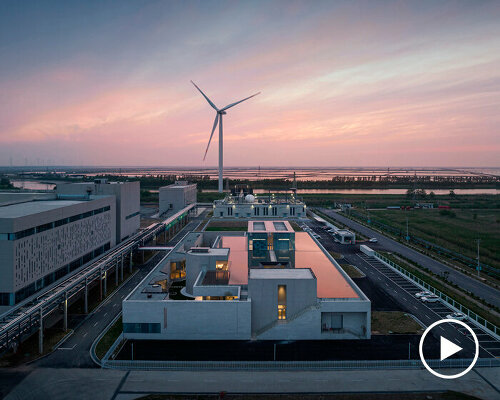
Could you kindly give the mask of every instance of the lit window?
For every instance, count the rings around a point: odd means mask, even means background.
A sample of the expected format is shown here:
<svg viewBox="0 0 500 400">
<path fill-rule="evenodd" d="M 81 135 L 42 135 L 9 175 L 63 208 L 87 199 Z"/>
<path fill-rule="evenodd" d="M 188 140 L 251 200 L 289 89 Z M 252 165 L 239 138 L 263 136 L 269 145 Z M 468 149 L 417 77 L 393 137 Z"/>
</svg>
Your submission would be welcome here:
<svg viewBox="0 0 500 400">
<path fill-rule="evenodd" d="M 278 285 L 278 319 L 281 320 L 285 320 L 286 318 L 286 305 L 287 301 L 286 294 L 286 285 Z"/>
</svg>

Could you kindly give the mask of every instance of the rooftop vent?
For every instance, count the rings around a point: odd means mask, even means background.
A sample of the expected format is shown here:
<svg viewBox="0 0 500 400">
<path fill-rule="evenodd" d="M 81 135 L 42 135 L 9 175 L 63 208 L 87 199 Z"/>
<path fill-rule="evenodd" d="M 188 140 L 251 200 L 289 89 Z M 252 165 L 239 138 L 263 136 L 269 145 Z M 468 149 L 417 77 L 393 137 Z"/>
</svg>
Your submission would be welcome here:
<svg viewBox="0 0 500 400">
<path fill-rule="evenodd" d="M 287 231 L 287 228 L 284 222 L 273 222 L 274 227 L 276 231 Z"/>
<path fill-rule="evenodd" d="M 259 230 L 264 231 L 266 230 L 264 222 L 253 222 L 253 230 Z"/>
</svg>

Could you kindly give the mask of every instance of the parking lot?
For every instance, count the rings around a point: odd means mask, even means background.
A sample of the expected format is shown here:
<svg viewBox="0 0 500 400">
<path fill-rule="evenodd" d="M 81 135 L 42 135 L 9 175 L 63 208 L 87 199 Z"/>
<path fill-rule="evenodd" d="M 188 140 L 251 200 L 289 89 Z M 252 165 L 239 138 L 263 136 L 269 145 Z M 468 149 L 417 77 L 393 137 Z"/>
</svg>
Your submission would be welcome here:
<svg viewBox="0 0 500 400">
<path fill-rule="evenodd" d="M 426 327 L 439 320 L 444 319 L 455 311 L 440 300 L 433 303 L 426 303 L 416 298 L 415 294 L 423 290 L 405 276 L 384 264 L 374 257 L 370 257 L 359 251 L 359 246 L 351 245 L 341 245 L 336 243 L 332 235 L 317 222 L 309 220 L 301 223 L 306 223 L 313 233 L 317 235 L 318 239 L 327 250 L 334 251 L 343 255 L 345 261 L 355 266 L 365 274 L 368 282 L 364 282 L 363 286 L 371 286 L 375 285 L 385 293 L 388 298 L 397 303 L 398 307 L 413 315 Z M 500 357 L 500 342 L 486 332 L 465 319 L 476 335 L 480 345 L 480 357 Z M 471 334 L 464 328 L 451 323 L 437 327 L 450 339 L 464 347 L 464 336 L 468 339 L 467 351 L 472 351 L 473 341 Z M 371 247 L 378 249 L 381 245 L 369 243 L 365 243 Z"/>
</svg>

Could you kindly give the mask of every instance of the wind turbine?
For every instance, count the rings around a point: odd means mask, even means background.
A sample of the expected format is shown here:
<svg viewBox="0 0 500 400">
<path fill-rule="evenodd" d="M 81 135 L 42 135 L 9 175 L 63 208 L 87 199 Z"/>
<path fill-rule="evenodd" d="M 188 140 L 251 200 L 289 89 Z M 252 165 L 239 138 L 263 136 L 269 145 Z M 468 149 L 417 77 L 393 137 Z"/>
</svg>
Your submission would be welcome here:
<svg viewBox="0 0 500 400">
<path fill-rule="evenodd" d="M 207 101 L 212 108 L 217 112 L 207 147 L 205 153 L 203 160 L 205 160 L 212 138 L 216 128 L 219 123 L 219 166 L 218 189 L 219 193 L 223 193 L 223 121 L 223 117 L 226 113 L 226 110 L 261 93 L 259 92 L 241 100 L 230 104 L 220 109 L 211 101 L 193 81 L 190 82 L 194 85 Z"/>
</svg>

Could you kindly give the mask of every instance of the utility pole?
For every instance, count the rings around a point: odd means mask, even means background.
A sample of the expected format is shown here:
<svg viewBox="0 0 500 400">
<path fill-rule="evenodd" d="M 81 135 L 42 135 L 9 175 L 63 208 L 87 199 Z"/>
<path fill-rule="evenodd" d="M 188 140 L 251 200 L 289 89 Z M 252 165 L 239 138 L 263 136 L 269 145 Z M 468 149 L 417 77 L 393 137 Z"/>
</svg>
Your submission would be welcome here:
<svg viewBox="0 0 500 400">
<path fill-rule="evenodd" d="M 408 242 L 410 238 L 409 233 L 409 225 L 408 216 L 406 216 L 406 241 Z"/>
<path fill-rule="evenodd" d="M 476 270 L 477 268 L 477 276 L 480 277 L 480 272 L 481 268 L 480 263 L 480 251 L 479 253 L 480 245 L 480 241 L 482 241 L 478 238 L 477 240 L 476 238 L 477 244 L 477 265 Z"/>
</svg>

